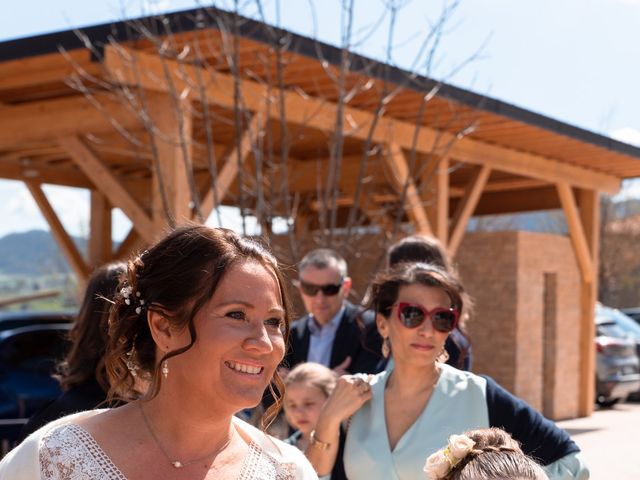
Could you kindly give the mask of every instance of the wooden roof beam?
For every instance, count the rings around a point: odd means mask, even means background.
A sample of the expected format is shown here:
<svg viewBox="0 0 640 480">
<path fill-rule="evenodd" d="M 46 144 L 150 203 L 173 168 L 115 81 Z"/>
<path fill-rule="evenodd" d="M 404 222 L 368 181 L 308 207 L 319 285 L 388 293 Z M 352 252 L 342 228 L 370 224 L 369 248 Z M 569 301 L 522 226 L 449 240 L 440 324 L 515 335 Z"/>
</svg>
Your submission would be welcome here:
<svg viewBox="0 0 640 480">
<path fill-rule="evenodd" d="M 561 208 L 557 192 L 556 186 L 548 186 L 539 188 L 523 190 L 503 192 L 484 192 L 479 201 L 474 213 L 477 216 L 527 212 L 557 209 Z M 452 198 L 450 202 L 452 208 L 455 209 L 460 202 L 460 198 Z"/>
<path fill-rule="evenodd" d="M 67 168 L 51 167 L 44 167 L 34 164 L 23 165 L 12 163 L 8 164 L 3 162 L 0 156 L 0 178 L 16 180 L 22 181 L 26 179 L 34 181 L 38 183 L 61 185 L 80 188 L 93 188 L 93 184 L 89 181 L 83 173 L 78 171 Z"/>
<path fill-rule="evenodd" d="M 100 110 L 93 105 L 83 96 L 77 96 L 51 100 L 44 100 L 3 108 L 0 117 L 0 148 L 9 147 L 25 143 L 42 140 L 52 140 L 59 137 L 94 132 L 112 131 L 114 127 L 111 121 L 117 122 L 123 129 L 140 129 L 140 122 L 123 104 L 104 94 L 95 95 L 96 102 L 100 105 Z"/>
<path fill-rule="evenodd" d="M 69 154 L 74 161 L 96 187 L 109 201 L 113 206 L 121 209 L 133 223 L 134 227 L 147 243 L 153 243 L 155 238 L 153 222 L 147 213 L 138 203 L 123 184 L 113 173 L 87 146 L 82 140 L 75 136 L 58 138 L 58 142 Z"/>
<path fill-rule="evenodd" d="M 437 131 L 421 125 L 415 148 L 422 153 L 449 154 L 451 159 L 476 164 L 488 164 L 492 169 L 500 170 L 553 183 L 570 181 L 573 186 L 613 193 L 619 190 L 620 180 L 616 177 L 539 156 L 481 142 L 468 137 L 456 140 L 451 133 Z M 199 77 L 209 79 L 206 91 L 207 101 L 233 110 L 235 79 L 229 74 L 216 72 L 212 78 L 209 72 L 203 69 L 198 74 L 196 66 L 181 64 L 171 60 L 161 60 L 157 56 L 121 47 L 106 46 L 103 64 L 113 79 L 131 85 L 141 84 L 146 89 L 167 92 L 170 88 L 165 76 L 164 65 L 168 65 L 172 84 L 177 91 L 187 91 Z M 284 91 L 287 121 L 293 123 L 332 133 L 335 127 L 336 105 L 320 99 L 302 96 L 296 92 Z M 373 142 L 386 144 L 393 140 L 400 148 L 411 149 L 414 144 L 415 125 L 409 122 L 386 117 L 379 118 L 373 136 Z M 243 107 L 253 111 L 264 109 L 269 97 L 267 86 L 247 79 L 240 79 Z M 374 113 L 346 106 L 344 112 L 349 128 L 347 136 L 364 140 L 369 136 L 369 128 L 374 120 Z M 279 121 L 279 110 L 272 107 L 269 111 L 270 117 Z M 136 71 L 131 60 L 135 56 Z"/>
<path fill-rule="evenodd" d="M 553 185 L 551 183 L 535 179 L 527 178 L 515 178 L 511 179 L 492 179 L 486 183 L 483 192 L 501 192 L 522 190 Z M 451 189 L 450 197 L 460 197 L 464 195 L 465 188 L 463 185 L 462 188 Z M 458 183 L 456 187 L 460 186 Z"/>
</svg>

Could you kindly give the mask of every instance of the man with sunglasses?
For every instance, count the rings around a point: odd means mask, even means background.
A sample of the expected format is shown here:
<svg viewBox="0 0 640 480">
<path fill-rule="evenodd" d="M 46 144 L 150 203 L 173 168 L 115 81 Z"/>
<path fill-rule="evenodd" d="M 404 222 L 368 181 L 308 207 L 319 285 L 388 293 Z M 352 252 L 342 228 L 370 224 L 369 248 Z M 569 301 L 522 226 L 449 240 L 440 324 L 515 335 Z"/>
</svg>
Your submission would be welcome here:
<svg viewBox="0 0 640 480">
<path fill-rule="evenodd" d="M 381 338 L 376 329 L 374 316 L 371 311 L 363 313 L 361 308 L 347 301 L 351 286 L 345 259 L 332 249 L 321 248 L 310 252 L 298 263 L 298 279 L 294 283 L 299 291 L 308 314 L 292 323 L 289 350 L 284 363 L 289 369 L 300 363 L 309 361 L 320 363 L 335 370 L 338 374 L 351 373 L 374 373 L 380 370 L 381 360 Z"/>
</svg>

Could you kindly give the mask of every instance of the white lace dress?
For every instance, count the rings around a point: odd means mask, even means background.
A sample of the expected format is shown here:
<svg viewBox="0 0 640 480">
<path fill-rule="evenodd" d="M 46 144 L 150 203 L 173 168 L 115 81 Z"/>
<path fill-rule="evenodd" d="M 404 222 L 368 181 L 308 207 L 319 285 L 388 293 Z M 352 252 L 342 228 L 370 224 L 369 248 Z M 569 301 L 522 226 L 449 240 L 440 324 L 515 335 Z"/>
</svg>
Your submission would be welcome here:
<svg viewBox="0 0 640 480">
<path fill-rule="evenodd" d="M 0 462 L 0 480 L 127 480 L 125 476 L 110 459 L 87 431 L 75 423 L 57 421 L 33 434 Z M 253 427 L 240 420 L 234 419 L 235 424 L 253 439 L 249 445 L 249 453 L 246 457 L 238 480 L 317 480 L 317 476 L 304 456 L 296 448 L 278 441 L 274 441 Z M 76 415 L 66 418 L 75 419 Z"/>
</svg>

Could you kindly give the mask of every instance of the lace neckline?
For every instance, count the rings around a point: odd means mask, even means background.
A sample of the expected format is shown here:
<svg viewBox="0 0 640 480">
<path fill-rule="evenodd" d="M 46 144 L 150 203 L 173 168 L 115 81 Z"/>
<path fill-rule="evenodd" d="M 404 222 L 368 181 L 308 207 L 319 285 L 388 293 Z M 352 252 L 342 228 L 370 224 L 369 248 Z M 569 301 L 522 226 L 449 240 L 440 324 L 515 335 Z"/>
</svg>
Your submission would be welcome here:
<svg viewBox="0 0 640 480">
<path fill-rule="evenodd" d="M 90 452 L 95 460 L 105 472 L 109 474 L 109 480 L 128 480 L 127 478 L 98 443 L 89 431 L 77 424 L 69 424 L 65 426 L 77 439 L 83 443 Z M 249 452 L 243 462 L 240 474 L 237 479 L 253 478 L 245 476 L 256 470 L 258 462 L 261 456 L 267 453 L 253 440 L 248 444 Z"/>
</svg>

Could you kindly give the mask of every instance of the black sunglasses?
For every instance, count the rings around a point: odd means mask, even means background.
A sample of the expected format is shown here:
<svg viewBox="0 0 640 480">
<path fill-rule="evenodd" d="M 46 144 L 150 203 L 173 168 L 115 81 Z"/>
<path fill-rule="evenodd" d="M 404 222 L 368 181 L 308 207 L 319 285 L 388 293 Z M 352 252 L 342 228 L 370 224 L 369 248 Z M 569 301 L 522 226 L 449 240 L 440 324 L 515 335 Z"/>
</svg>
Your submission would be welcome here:
<svg viewBox="0 0 640 480">
<path fill-rule="evenodd" d="M 457 309 L 437 308 L 430 311 L 421 305 L 402 302 L 398 304 L 398 318 L 405 327 L 411 329 L 419 327 L 429 317 L 433 328 L 438 331 L 444 333 L 450 333 L 456 326 L 458 321 L 459 313 Z"/>
<path fill-rule="evenodd" d="M 295 282 L 300 288 L 305 295 L 310 296 L 315 296 L 320 290 L 324 296 L 333 296 L 337 294 L 341 289 L 343 284 L 343 279 L 341 278 L 339 284 L 314 285 L 300 280 Z"/>
</svg>

